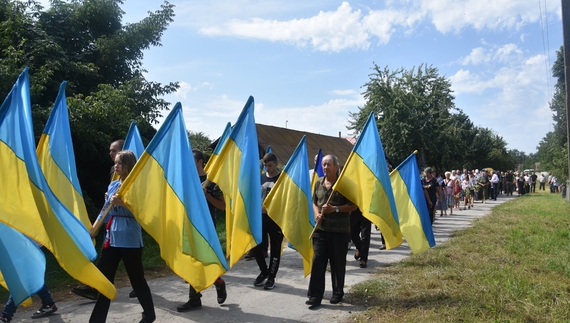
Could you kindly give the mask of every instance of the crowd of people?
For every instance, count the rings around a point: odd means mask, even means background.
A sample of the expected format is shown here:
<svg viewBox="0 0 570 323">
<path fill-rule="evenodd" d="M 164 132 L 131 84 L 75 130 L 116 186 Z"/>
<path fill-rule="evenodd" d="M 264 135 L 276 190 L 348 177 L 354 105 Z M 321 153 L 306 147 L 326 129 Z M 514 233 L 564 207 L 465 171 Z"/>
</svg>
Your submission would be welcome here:
<svg viewBox="0 0 570 323">
<path fill-rule="evenodd" d="M 501 171 L 482 169 L 466 170 L 468 169 L 439 172 L 429 167 L 424 170 L 422 177 L 422 182 L 432 224 L 434 222 L 438 211 L 440 216 L 452 215 L 454 211 L 458 211 L 473 208 L 475 201 L 485 203 L 489 199 L 496 200 L 499 195 L 511 196 L 515 193 L 519 196 L 536 192 L 536 185 L 539 184 L 539 190 L 545 190 L 546 183 L 549 184 L 551 193 L 558 193 L 558 181 L 554 175 L 541 173 L 538 175 L 534 172 Z"/>
<path fill-rule="evenodd" d="M 323 299 L 325 288 L 325 277 L 329 263 L 333 290 L 330 304 L 336 304 L 343 301 L 347 254 L 352 242 L 356 248 L 354 256 L 361 268 L 366 268 L 370 243 L 371 223 L 354 204 L 338 192 L 332 190 L 340 174 L 340 166 L 337 156 L 327 155 L 322 158 L 323 177 L 319 178 L 314 186 L 312 202 L 316 225 L 312 240 L 314 252 L 306 304 L 312 307 L 319 306 Z M 133 288 L 130 297 L 137 297 L 143 311 L 141 322 L 153 322 L 156 318 L 152 295 L 144 276 L 141 227 L 116 193 L 136 162 L 136 158 L 131 151 L 121 151 L 123 141 L 114 141 L 110 147 L 110 157 L 115 161 L 110 176 L 119 175 L 119 180 L 112 180 L 105 196 L 105 210 L 108 205 L 112 207 L 107 217 L 100 213 L 90 232 L 93 239 L 98 237 L 98 222 L 103 223 L 105 233 L 97 266 L 112 283 L 118 264 L 122 259 Z M 538 181 L 540 190 L 544 190 L 547 182 L 552 193 L 559 191 L 556 177 L 532 174 L 526 172 L 473 170 L 439 172 L 429 167 L 424 170 L 421 177 L 431 222 L 435 221 L 436 212 L 443 216 L 474 207 L 474 202 L 486 203 L 487 199 L 497 200 L 498 195 L 522 195 L 534 192 Z M 262 242 L 250 252 L 257 262 L 260 273 L 253 281 L 254 286 L 270 290 L 275 287 L 275 280 L 279 267 L 283 238 L 283 231 L 268 215 L 266 210 L 262 207 Z M 96 301 L 89 322 L 105 322 L 111 301 L 89 286 L 71 289 L 76 294 Z M 267 196 L 281 174 L 277 167 L 277 156 L 273 153 L 267 153 L 262 161 L 266 171 L 261 177 L 262 200 Z M 215 183 L 208 182 L 203 189 L 213 223 L 216 223 L 216 210 L 224 210 L 226 206 L 222 192 Z M 42 298 L 42 307 L 34 314 L 34 318 L 50 315 L 58 309 L 45 287 L 38 293 Z M 176 308 L 180 313 L 201 308 L 201 294 L 189 285 L 189 300 Z M 206 182 L 207 175 L 204 169 L 204 155 L 198 150 L 193 150 L 194 159 L 201 182 Z M 225 282 L 220 276 L 214 283 L 217 293 L 217 303 L 223 304 L 227 296 Z M 16 308 L 10 300 L 0 315 L 0 322 L 10 322 Z M 269 264 L 265 261 L 269 247 Z"/>
</svg>

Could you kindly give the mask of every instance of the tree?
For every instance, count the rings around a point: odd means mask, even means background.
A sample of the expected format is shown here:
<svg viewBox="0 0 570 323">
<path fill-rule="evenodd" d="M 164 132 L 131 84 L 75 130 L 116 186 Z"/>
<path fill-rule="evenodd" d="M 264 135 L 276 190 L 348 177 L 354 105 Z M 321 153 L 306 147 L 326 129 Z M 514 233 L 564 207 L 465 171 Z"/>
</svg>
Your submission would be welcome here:
<svg viewBox="0 0 570 323">
<path fill-rule="evenodd" d="M 449 135 L 445 132 L 454 126 L 451 116 L 455 109 L 450 82 L 438 74 L 437 68 L 420 65 L 417 69 L 407 70 L 401 68 L 394 71 L 389 70 L 386 66 L 383 70 L 375 64 L 369 81 L 365 85 L 364 96 L 366 100 L 365 106 L 355 113 L 350 113 L 350 117 L 348 129 L 358 134 L 361 130 L 369 114 L 374 111 L 377 119 L 377 124 L 386 155 L 396 161 L 402 161 L 415 150 L 419 151 L 418 157 L 421 165 L 428 164 L 442 166 L 451 164 L 453 146 L 441 145 Z"/>
<path fill-rule="evenodd" d="M 210 147 L 212 141 L 204 132 L 199 132 L 187 131 L 188 137 L 190 141 L 191 145 L 193 149 L 199 149 L 203 153 L 205 160 L 204 162 L 207 162 L 209 158 L 212 153 L 212 149 Z"/>
<path fill-rule="evenodd" d="M 160 8 L 139 22 L 123 25 L 121 21 L 124 13 L 120 7 L 122 0 L 52 0 L 49 8 L 45 11 L 35 0 L 21 1 L 0 0 L 0 89 L 2 93 L 8 93 L 15 79 L 25 66 L 29 66 L 35 134 L 38 138 L 44 126 L 62 81 L 68 80 L 67 93 L 71 127 L 79 178 L 91 212 L 98 210 L 88 198 L 100 201 L 108 183 L 108 174 L 111 164 L 107 152 L 111 141 L 124 138 L 132 120 L 137 121 L 144 141 L 148 142 L 155 132 L 152 126 L 170 104 L 161 97 L 178 89 L 178 83 L 162 84 L 146 80 L 142 64 L 143 52 L 153 46 L 160 46 L 161 36 L 174 17 L 173 5 L 165 1 Z"/>
<path fill-rule="evenodd" d="M 565 182 L 568 178 L 568 154 L 567 123 L 566 106 L 565 89 L 564 58 L 563 53 L 564 49 L 562 46 L 557 53 L 557 59 L 553 65 L 552 70 L 552 74 L 557 80 L 552 100 L 550 103 L 550 107 L 553 113 L 553 120 L 554 130 L 546 134 L 538 145 L 537 149 L 536 158 L 546 170 L 555 174 L 561 182 Z"/>
</svg>

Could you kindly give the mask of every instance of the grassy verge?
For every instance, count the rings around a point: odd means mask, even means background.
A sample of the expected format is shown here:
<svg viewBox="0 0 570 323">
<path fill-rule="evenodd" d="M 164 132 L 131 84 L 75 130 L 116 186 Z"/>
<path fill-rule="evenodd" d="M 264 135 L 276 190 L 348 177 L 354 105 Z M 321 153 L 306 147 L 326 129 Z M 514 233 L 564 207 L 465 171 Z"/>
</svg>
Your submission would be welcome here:
<svg viewBox="0 0 570 323">
<path fill-rule="evenodd" d="M 70 293 L 70 288 L 82 285 L 70 276 L 61 268 L 53 255 L 48 251 L 44 249 L 46 257 L 46 273 L 45 277 L 46 283 L 53 297 L 57 301 L 61 301 L 73 298 L 75 295 Z M 160 255 L 160 248 L 153 238 L 143 231 L 143 241 L 144 245 L 143 252 L 143 266 L 145 269 L 145 275 L 148 280 L 167 276 L 173 274 Z M 225 244 L 226 238 L 224 213 L 219 213 L 216 229 L 222 245 L 222 249 L 225 253 Z M 126 272 L 121 262 L 116 275 L 115 284 L 118 289 L 130 285 Z M 9 296 L 9 292 L 0 286 L 0 309 L 6 302 Z M 39 304 L 35 299 L 35 303 Z"/>
<path fill-rule="evenodd" d="M 473 227 L 456 233 L 453 239 L 431 250 L 411 257 L 401 262 L 381 269 L 375 278 L 353 287 L 349 297 L 353 303 L 369 307 L 365 313 L 354 318 L 358 322 L 370 321 L 411 322 L 558 322 L 567 321 L 570 316 L 570 205 L 557 194 L 539 193 L 518 198 L 495 207 L 490 215 L 476 221 Z"/>
</svg>

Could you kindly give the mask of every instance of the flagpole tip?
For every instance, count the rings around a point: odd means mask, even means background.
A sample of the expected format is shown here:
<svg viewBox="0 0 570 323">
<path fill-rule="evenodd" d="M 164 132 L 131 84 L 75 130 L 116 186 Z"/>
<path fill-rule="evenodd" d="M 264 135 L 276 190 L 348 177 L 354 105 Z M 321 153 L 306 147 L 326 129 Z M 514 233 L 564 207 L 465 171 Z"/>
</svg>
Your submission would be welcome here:
<svg viewBox="0 0 570 323">
<path fill-rule="evenodd" d="M 418 150 L 414 150 L 414 152 L 413 153 L 417 155 L 418 154 Z"/>
</svg>

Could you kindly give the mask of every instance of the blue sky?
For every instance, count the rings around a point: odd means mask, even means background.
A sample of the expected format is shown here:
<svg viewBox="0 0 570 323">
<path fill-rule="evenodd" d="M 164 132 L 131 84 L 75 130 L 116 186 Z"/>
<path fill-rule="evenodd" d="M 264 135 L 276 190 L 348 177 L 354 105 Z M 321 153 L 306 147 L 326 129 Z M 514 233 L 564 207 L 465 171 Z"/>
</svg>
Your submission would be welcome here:
<svg viewBox="0 0 570 323">
<path fill-rule="evenodd" d="M 298 130 L 336 136 L 351 135 L 346 127 L 350 112 L 356 112 L 365 102 L 361 94 L 374 63 L 394 69 L 402 67 L 407 69 L 424 64 L 432 65 L 451 81 L 456 107 L 462 109 L 476 125 L 490 128 L 504 138 L 509 148 L 534 153 L 539 142 L 553 126 L 548 102 L 551 98 L 555 81 L 551 76 L 551 67 L 556 58 L 555 51 L 563 45 L 560 0 L 400 0 L 343 2 L 339 1 L 183 1 L 173 0 L 176 17 L 162 37 L 162 46 L 145 52 L 144 67 L 148 70 L 147 79 L 159 82 L 179 81 L 181 86 L 177 93 L 165 98 L 173 103 L 181 101 L 188 130 L 204 133 L 212 139 L 220 136 L 227 122 L 234 122 L 250 94 L 256 101 L 255 122 Z M 126 0 L 124 22 L 138 21 L 149 11 L 157 10 L 161 2 L 154 0 Z"/>
</svg>

